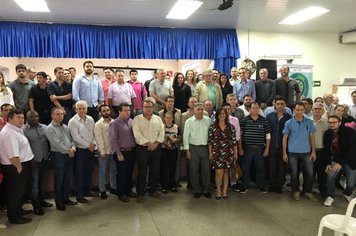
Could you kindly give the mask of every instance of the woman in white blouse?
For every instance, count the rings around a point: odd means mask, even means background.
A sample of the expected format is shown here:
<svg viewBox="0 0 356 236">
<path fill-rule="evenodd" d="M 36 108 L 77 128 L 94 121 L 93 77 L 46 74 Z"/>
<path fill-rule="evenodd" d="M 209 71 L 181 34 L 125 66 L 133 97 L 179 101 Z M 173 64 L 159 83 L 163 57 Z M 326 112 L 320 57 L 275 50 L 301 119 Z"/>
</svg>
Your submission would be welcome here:
<svg viewBox="0 0 356 236">
<path fill-rule="evenodd" d="M 13 105 L 14 105 L 13 94 L 11 90 L 11 89 L 6 86 L 6 82 L 3 74 L 0 70 L 0 106 L 5 103 L 7 103 Z"/>
</svg>

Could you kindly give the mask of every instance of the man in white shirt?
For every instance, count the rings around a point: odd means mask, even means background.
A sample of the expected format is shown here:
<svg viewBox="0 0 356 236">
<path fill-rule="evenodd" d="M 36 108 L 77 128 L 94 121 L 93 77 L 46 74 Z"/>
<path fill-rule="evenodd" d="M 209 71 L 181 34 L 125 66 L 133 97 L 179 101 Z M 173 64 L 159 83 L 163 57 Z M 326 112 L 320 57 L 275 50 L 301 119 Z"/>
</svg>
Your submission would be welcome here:
<svg viewBox="0 0 356 236">
<path fill-rule="evenodd" d="M 22 204 L 30 177 L 31 161 L 34 157 L 28 140 L 23 133 L 21 128 L 24 124 L 24 112 L 20 109 L 14 109 L 9 112 L 8 117 L 8 121 L 7 123 L 0 133 L 0 161 L 2 165 L 2 171 L 7 182 L 7 216 L 11 224 L 23 224 L 31 222 L 31 219 L 23 216 Z"/>
<path fill-rule="evenodd" d="M 351 105 L 350 106 L 349 111 L 349 115 L 353 117 L 355 120 L 356 118 L 356 90 L 352 92 L 351 95 L 352 100 L 353 104 Z"/>
<path fill-rule="evenodd" d="M 77 114 L 69 120 L 68 126 L 72 137 L 76 147 L 76 156 L 74 161 L 76 185 L 76 198 L 78 202 L 83 203 L 88 203 L 88 200 L 83 196 L 93 196 L 93 193 L 91 191 L 91 186 L 92 174 L 94 162 L 94 151 L 97 147 L 94 135 L 95 123 L 93 118 L 87 114 L 88 107 L 86 102 L 80 99 L 75 105 L 76 110 Z"/>
<path fill-rule="evenodd" d="M 143 102 L 143 113 L 135 117 L 133 121 L 133 131 L 138 151 L 137 161 L 139 170 L 138 169 L 137 191 L 138 195 L 137 202 L 142 204 L 144 201 L 144 197 L 146 182 L 147 171 L 149 167 L 149 176 L 150 196 L 156 198 L 160 198 L 161 196 L 156 190 L 156 185 L 159 177 L 160 171 L 159 165 L 160 165 L 161 150 L 160 145 L 164 140 L 164 126 L 160 117 L 153 114 L 154 105 L 152 101 L 146 98 Z"/>
</svg>

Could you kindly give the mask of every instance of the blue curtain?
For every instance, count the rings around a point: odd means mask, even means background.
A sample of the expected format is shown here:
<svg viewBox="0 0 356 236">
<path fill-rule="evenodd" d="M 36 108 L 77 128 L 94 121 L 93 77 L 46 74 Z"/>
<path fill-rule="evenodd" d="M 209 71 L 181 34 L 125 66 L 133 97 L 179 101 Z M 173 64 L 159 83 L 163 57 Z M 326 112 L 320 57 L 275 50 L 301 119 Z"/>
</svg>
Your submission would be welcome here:
<svg viewBox="0 0 356 236">
<path fill-rule="evenodd" d="M 82 25 L 58 24 L 44 24 L 12 22 L 0 22 L 0 56 L 5 57 L 42 57 L 65 58 L 112 58 L 135 59 L 208 59 L 216 61 L 216 68 L 227 73 L 231 66 L 236 64 L 236 60 L 240 57 L 237 34 L 235 29 L 197 29 L 126 27 Z"/>
</svg>

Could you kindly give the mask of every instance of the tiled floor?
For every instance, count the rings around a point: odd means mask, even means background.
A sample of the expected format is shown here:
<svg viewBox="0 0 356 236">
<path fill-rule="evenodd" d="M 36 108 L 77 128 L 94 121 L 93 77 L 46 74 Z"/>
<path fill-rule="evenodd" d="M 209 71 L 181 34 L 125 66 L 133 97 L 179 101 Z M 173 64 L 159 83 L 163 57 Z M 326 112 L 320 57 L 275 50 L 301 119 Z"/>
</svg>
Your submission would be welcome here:
<svg viewBox="0 0 356 236">
<path fill-rule="evenodd" d="M 329 208 L 322 205 L 323 199 L 319 198 L 319 202 L 313 202 L 303 197 L 299 202 L 291 200 L 288 188 L 281 196 L 274 193 L 263 194 L 251 189 L 244 195 L 231 191 L 229 200 L 206 199 L 203 195 L 200 199 L 193 199 L 192 194 L 182 187 L 178 193 L 169 193 L 158 200 L 146 196 L 146 202 L 142 205 L 135 202 L 123 203 L 111 194 L 107 200 L 102 200 L 98 197 L 90 198 L 90 202 L 84 205 L 68 206 L 66 212 L 61 212 L 53 208 L 45 209 L 47 213 L 43 216 L 31 215 L 33 222 L 25 225 L 14 225 L 8 224 L 8 229 L 0 229 L 0 235 L 22 236 L 35 235 L 53 236 L 58 235 L 64 236 L 71 235 L 146 235 L 150 236 L 161 235 L 192 235 L 197 236 L 204 235 L 228 235 L 265 236 L 317 235 L 318 226 L 321 218 L 326 214 L 333 213 L 345 213 L 347 203 L 341 196 L 337 196 L 334 206 Z M 0 222 L 7 222 L 5 212 L 0 212 Z M 326 230 L 324 235 L 333 235 L 331 231 Z M 25 206 L 26 209 L 31 208 L 30 204 Z"/>
</svg>

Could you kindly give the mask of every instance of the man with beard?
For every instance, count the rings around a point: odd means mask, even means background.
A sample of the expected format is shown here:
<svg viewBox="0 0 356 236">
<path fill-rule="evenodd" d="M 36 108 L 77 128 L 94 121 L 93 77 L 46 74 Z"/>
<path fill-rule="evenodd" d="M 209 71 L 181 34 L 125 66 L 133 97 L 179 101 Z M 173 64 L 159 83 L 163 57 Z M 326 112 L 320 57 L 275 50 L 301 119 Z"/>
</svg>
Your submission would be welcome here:
<svg viewBox="0 0 356 236">
<path fill-rule="evenodd" d="M 243 105 L 239 106 L 238 108 L 242 110 L 244 113 L 244 117 L 248 117 L 246 116 L 250 115 L 250 110 L 252 102 L 252 96 L 250 95 L 244 95 L 243 100 Z M 259 109 L 259 115 L 264 117 L 264 115 L 261 109 Z"/>
<path fill-rule="evenodd" d="M 15 67 L 18 78 L 10 83 L 9 86 L 13 93 L 14 102 L 16 108 L 21 109 L 25 112 L 29 111 L 30 107 L 29 106 L 29 95 L 31 88 L 31 87 L 35 85 L 35 83 L 27 78 L 27 70 L 26 66 L 22 64 L 19 64 Z"/>
<path fill-rule="evenodd" d="M 301 92 L 298 84 L 297 81 L 289 78 L 289 67 L 285 65 L 280 69 L 281 77 L 276 80 L 275 79 L 276 91 L 276 95 L 280 95 L 286 99 L 287 106 L 291 109 L 293 109 L 296 101 L 299 101 L 301 97 Z"/>
<path fill-rule="evenodd" d="M 100 82 L 99 78 L 93 75 L 94 70 L 94 66 L 92 61 L 85 61 L 83 64 L 84 74 L 76 78 L 73 83 L 73 100 L 77 101 L 83 100 L 87 102 L 88 108 L 88 115 L 92 117 L 96 123 L 99 119 L 99 112 L 97 108 L 99 104 L 100 106 L 104 101 L 104 94 L 101 82 Z"/>
<path fill-rule="evenodd" d="M 117 189 L 116 178 L 117 170 L 116 165 L 114 160 L 113 151 L 111 147 L 109 136 L 109 126 L 112 121 L 110 114 L 110 109 L 107 105 L 103 105 L 98 108 L 101 115 L 100 120 L 95 124 L 95 128 L 94 132 L 96 141 L 98 145 L 99 155 L 99 189 L 102 200 L 107 199 L 106 190 L 106 175 L 108 166 L 110 170 L 110 193 L 117 194 Z"/>
<path fill-rule="evenodd" d="M 334 201 L 335 195 L 335 181 L 339 172 L 342 170 L 345 172 L 346 178 L 346 188 L 343 193 L 346 200 L 350 202 L 352 198 L 352 192 L 356 185 L 356 159 L 354 155 L 356 151 L 355 145 L 356 141 L 356 134 L 354 130 L 350 128 L 345 126 L 341 126 L 341 117 L 333 115 L 328 118 L 329 130 L 325 132 L 324 137 L 325 156 L 328 164 L 326 167 L 327 179 L 326 178 L 327 194 L 328 196 L 324 202 L 324 206 L 331 206 Z"/>
</svg>

